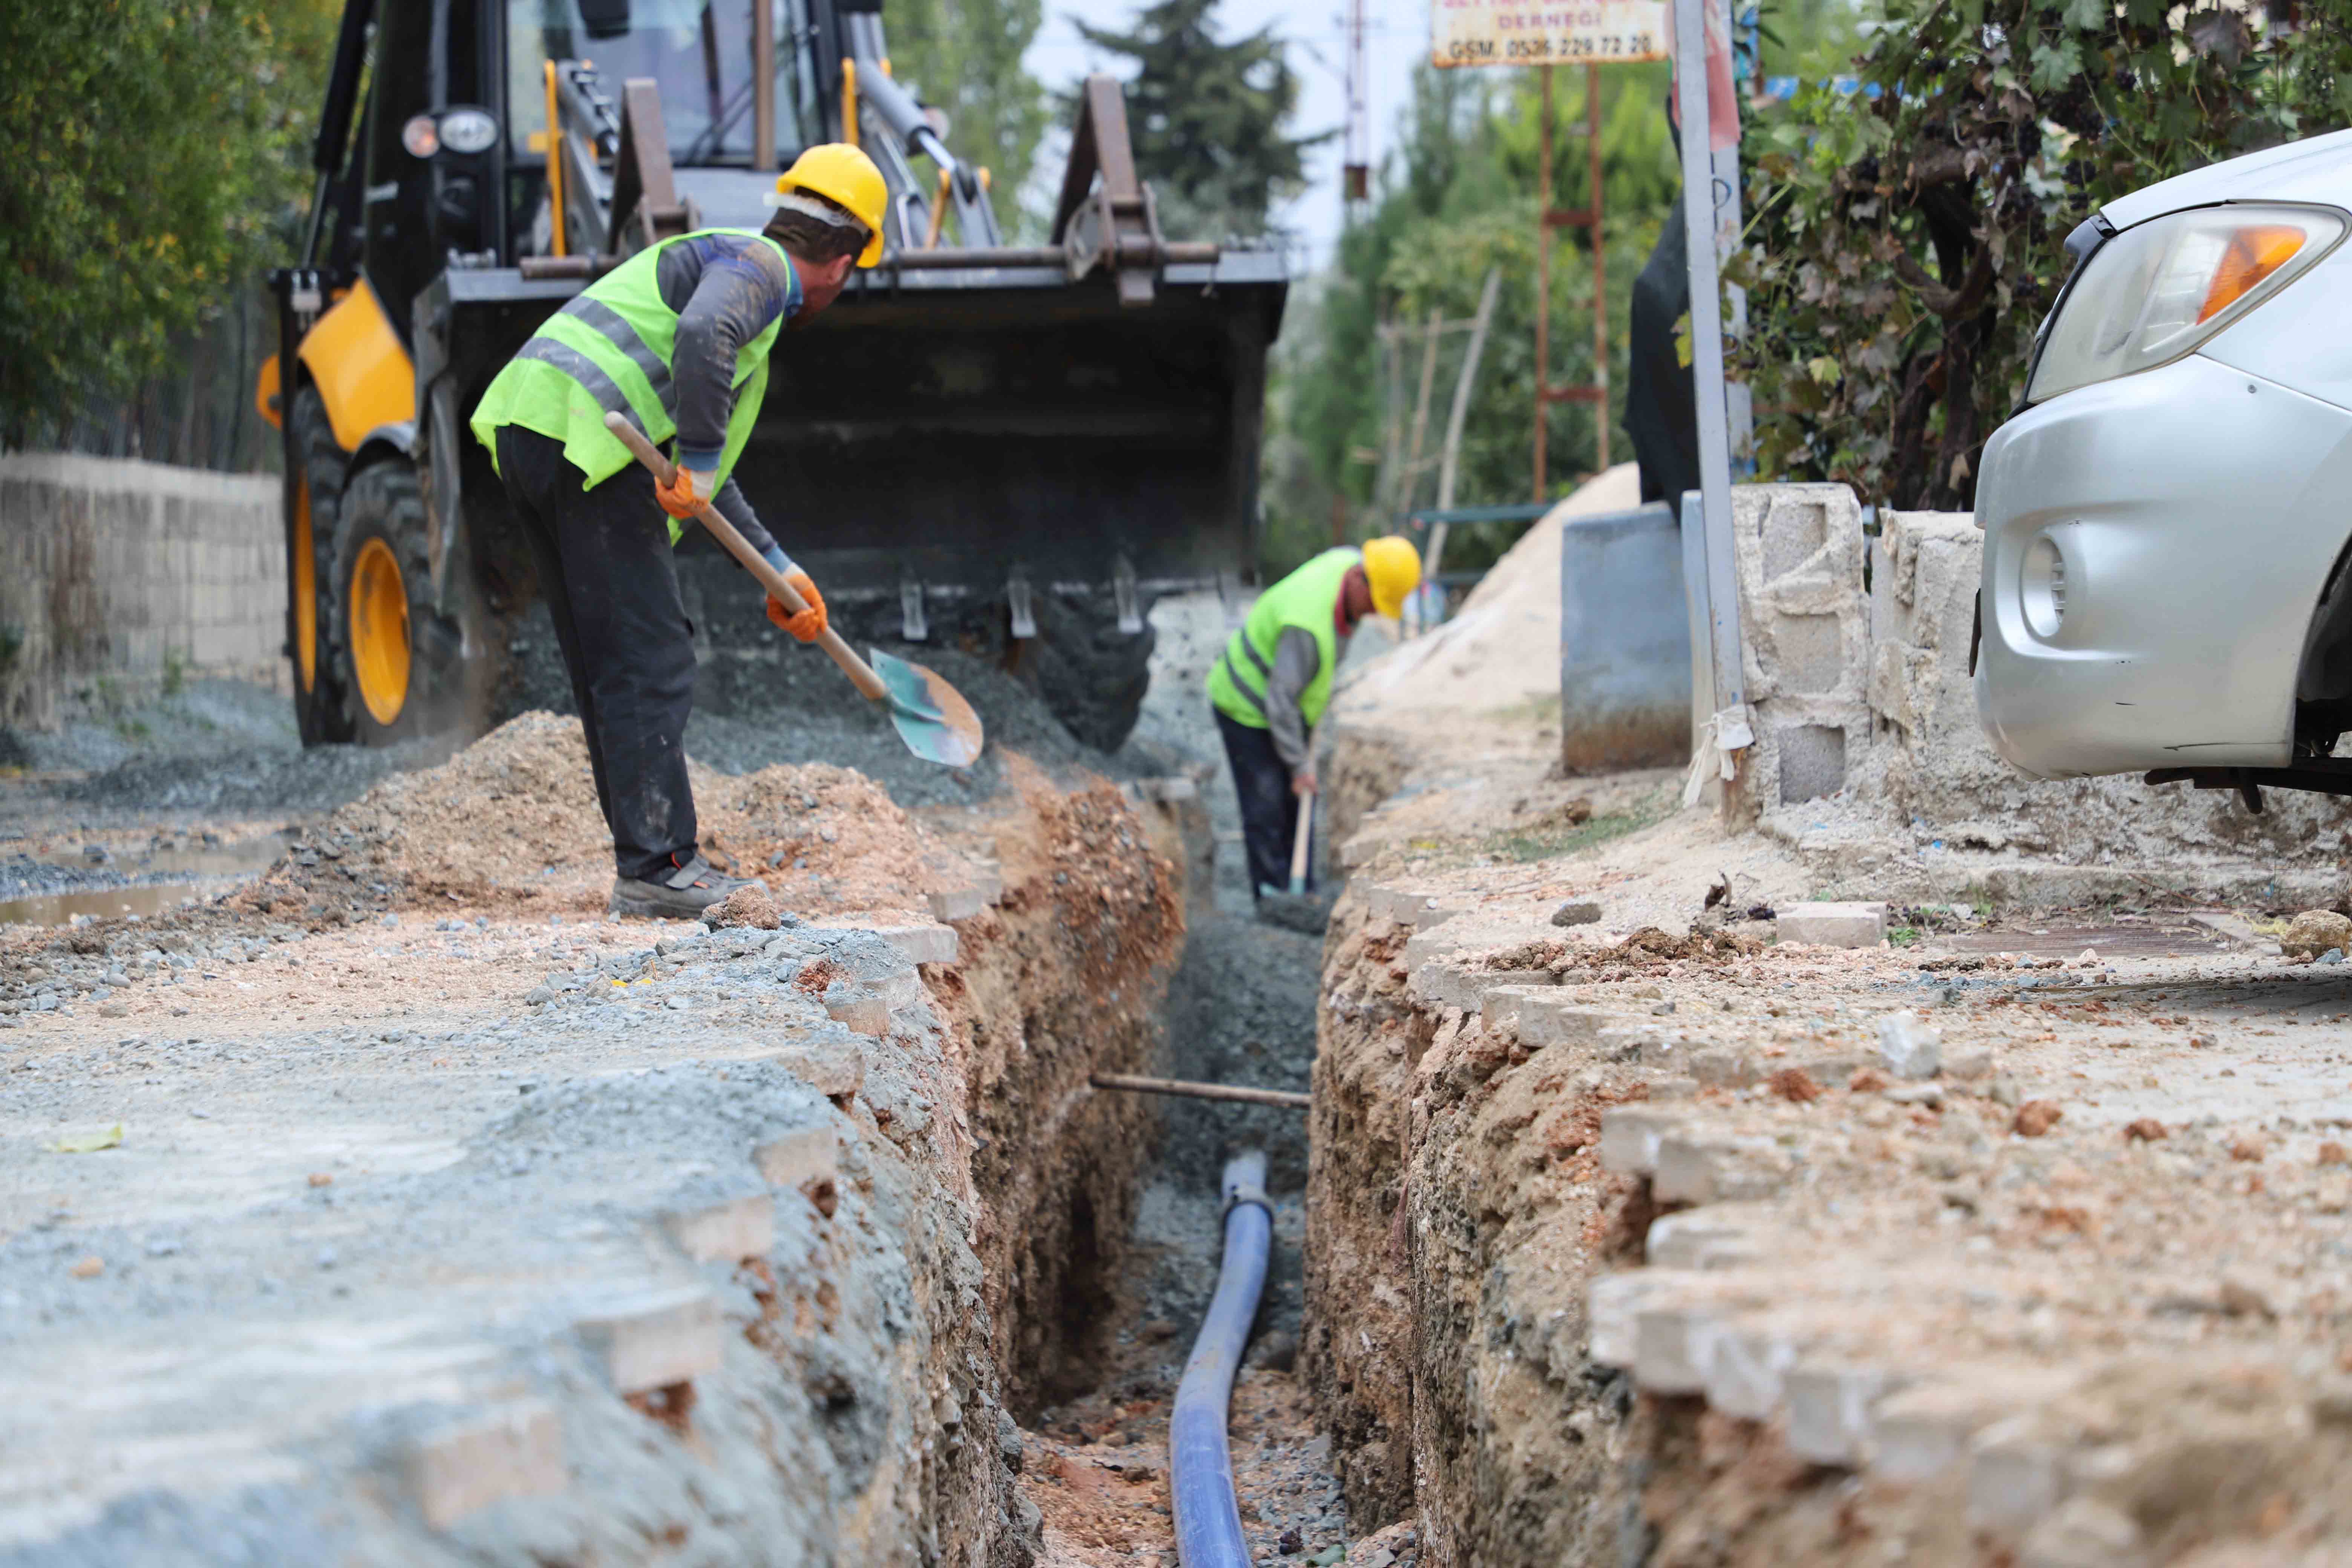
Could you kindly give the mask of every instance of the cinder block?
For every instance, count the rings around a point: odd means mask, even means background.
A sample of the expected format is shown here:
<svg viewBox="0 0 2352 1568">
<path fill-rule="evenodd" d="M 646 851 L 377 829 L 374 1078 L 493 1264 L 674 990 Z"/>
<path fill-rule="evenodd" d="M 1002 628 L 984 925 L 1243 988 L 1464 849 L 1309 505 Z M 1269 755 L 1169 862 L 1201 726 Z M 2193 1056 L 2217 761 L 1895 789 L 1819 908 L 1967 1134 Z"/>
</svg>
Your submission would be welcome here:
<svg viewBox="0 0 2352 1568">
<path fill-rule="evenodd" d="M 956 963 L 960 953 L 960 937 L 952 927 L 935 923 L 908 923 L 869 928 L 911 963 L 950 964 Z"/>
<path fill-rule="evenodd" d="M 1538 991 L 1528 995 L 1518 1005 L 1515 1024 L 1521 1043 L 1534 1048 L 1558 1045 L 1598 1046 L 1602 1029 L 1626 1022 L 1622 1015 L 1601 1008 L 1575 1005 L 1557 990 L 1549 995 Z"/>
<path fill-rule="evenodd" d="M 1966 1384 L 1941 1383 L 1911 1389 L 1882 1400 L 1873 1416 L 1873 1472 L 1899 1482 L 1926 1481 L 1952 1471 L 1967 1461 L 1976 1434 L 2017 1409 L 2015 1402 L 2002 1398 L 2002 1392 L 1973 1381 Z"/>
<path fill-rule="evenodd" d="M 1655 1170 L 1662 1137 L 1680 1125 L 1683 1118 L 1677 1114 L 1634 1106 L 1606 1109 L 1601 1116 L 1600 1152 L 1603 1169 L 1620 1174 L 1649 1174 Z"/>
<path fill-rule="evenodd" d="M 799 1188 L 811 1182 L 837 1180 L 838 1145 L 834 1130 L 824 1125 L 797 1129 L 754 1149 L 753 1162 L 762 1179 L 772 1188 Z"/>
<path fill-rule="evenodd" d="M 1737 1088 L 1753 1084 L 1761 1076 L 1755 1059 L 1748 1053 L 1736 1047 L 1710 1047 L 1690 1051 L 1685 1064 L 1688 1074 L 1703 1085 Z"/>
<path fill-rule="evenodd" d="M 734 1262 L 747 1258 L 764 1257 L 772 1249 L 774 1231 L 773 1198 L 767 1193 L 755 1193 L 664 1216 L 664 1228 L 679 1248 L 697 1262 Z"/>
<path fill-rule="evenodd" d="M 697 1287 L 640 1296 L 579 1321 L 577 1327 L 583 1342 L 598 1358 L 610 1383 L 618 1394 L 630 1394 L 669 1386 L 717 1370 L 722 1364 L 724 1331 L 716 1300 L 707 1291 Z"/>
<path fill-rule="evenodd" d="M 1788 1444 L 1792 1453 L 1813 1463 L 1855 1468 L 1864 1460 L 1872 1435 L 1872 1408 L 1883 1394 L 1902 1385 L 1901 1377 L 1883 1368 L 1836 1363 L 1819 1363 L 1791 1366 L 1783 1378 L 1782 1395 L 1789 1411 Z"/>
<path fill-rule="evenodd" d="M 1433 1010 L 1453 1007 L 1471 1014 L 1481 1010 L 1484 992 L 1490 988 L 1495 976 L 1484 972 L 1468 970 L 1448 962 L 1433 962 L 1423 964 L 1413 972 L 1409 986 L 1410 994 L 1423 1007 Z"/>
<path fill-rule="evenodd" d="M 865 1080 L 866 1065 L 863 1047 L 856 1041 L 835 1035 L 788 1041 L 774 1050 L 751 1059 L 772 1061 L 828 1099 L 842 1100 L 859 1091 Z"/>
<path fill-rule="evenodd" d="M 1875 948 L 1885 937 L 1886 905 L 1877 902 L 1811 902 L 1782 906 L 1777 912 L 1776 939 L 1781 942 L 1853 948 Z"/>
<path fill-rule="evenodd" d="M 402 1463 L 410 1495 L 429 1527 L 442 1530 L 488 1505 L 509 1499 L 561 1494 L 569 1483 L 561 1425 L 553 1410 L 543 1401 L 521 1398 L 439 1427 L 413 1441 Z"/>
</svg>

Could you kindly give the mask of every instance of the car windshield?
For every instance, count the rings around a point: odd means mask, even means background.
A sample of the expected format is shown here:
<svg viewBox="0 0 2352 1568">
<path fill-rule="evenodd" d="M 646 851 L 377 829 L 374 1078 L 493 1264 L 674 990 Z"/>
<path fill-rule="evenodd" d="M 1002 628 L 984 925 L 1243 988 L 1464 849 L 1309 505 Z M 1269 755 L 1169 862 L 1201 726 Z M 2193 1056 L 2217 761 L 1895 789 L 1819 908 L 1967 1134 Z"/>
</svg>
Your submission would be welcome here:
<svg viewBox="0 0 2352 1568">
<path fill-rule="evenodd" d="M 520 154 L 546 152 L 547 100 L 543 64 L 550 59 L 580 59 L 592 63 L 616 108 L 626 79 L 649 77 L 658 84 L 667 134 L 676 164 L 748 163 L 751 153 L 751 5 L 774 5 L 777 45 L 777 133 L 782 155 L 788 161 L 798 139 L 793 130 L 793 5 L 772 0 L 509 0 L 509 108 L 512 144 Z"/>
</svg>

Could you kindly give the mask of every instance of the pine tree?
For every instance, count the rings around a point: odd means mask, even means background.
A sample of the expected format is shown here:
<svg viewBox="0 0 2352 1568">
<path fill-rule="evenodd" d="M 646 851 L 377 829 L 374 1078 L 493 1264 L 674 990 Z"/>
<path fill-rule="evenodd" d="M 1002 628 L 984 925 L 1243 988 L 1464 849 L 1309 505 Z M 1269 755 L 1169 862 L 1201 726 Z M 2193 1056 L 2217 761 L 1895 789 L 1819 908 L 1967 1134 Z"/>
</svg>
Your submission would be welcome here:
<svg viewBox="0 0 2352 1568">
<path fill-rule="evenodd" d="M 1157 0 L 1139 10 L 1127 31 L 1113 31 L 1078 23 L 1081 34 L 1096 47 L 1132 60 L 1138 68 L 1128 89 L 1129 128 L 1139 174 L 1154 187 L 1163 228 L 1172 236 L 1260 233 L 1265 230 L 1268 210 L 1304 189 L 1303 153 L 1333 133 L 1292 138 L 1283 132 L 1297 104 L 1298 83 L 1270 26 L 1231 42 L 1220 42 L 1211 22 L 1217 0 Z"/>
</svg>

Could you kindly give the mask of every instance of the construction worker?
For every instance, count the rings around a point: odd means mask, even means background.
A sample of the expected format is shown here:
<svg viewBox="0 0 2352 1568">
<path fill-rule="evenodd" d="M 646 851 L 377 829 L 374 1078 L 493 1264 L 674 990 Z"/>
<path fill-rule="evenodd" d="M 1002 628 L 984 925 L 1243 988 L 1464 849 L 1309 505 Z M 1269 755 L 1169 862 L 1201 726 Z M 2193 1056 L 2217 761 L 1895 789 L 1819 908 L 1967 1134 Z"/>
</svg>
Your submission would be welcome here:
<svg viewBox="0 0 2352 1568">
<path fill-rule="evenodd" d="M 1334 675 L 1349 637 L 1367 613 L 1394 619 L 1421 580 L 1417 549 L 1405 538 L 1391 536 L 1323 552 L 1261 594 L 1210 672 L 1206 685 L 1234 775 L 1254 898 L 1288 888 L 1290 858 L 1300 810 L 1318 788 L 1309 735 L 1328 703 Z"/>
<path fill-rule="evenodd" d="M 615 915 L 691 918 L 750 880 L 719 874 L 703 856 L 681 740 L 690 709 L 697 660 L 670 550 L 704 502 L 713 505 L 790 583 L 808 607 L 796 616 L 769 596 L 769 619 L 803 643 L 823 635 L 827 616 L 820 593 L 760 523 L 730 473 L 756 421 L 779 331 L 804 325 L 836 299 L 850 271 L 879 260 L 887 192 L 879 169 L 856 146 L 813 146 L 778 180 L 775 215 L 763 229 L 710 229 L 667 239 L 631 258 L 553 314 L 490 384 L 470 420 L 529 534 L 582 718 L 600 804 L 613 837 L 616 873 L 608 906 Z M 674 480 L 660 484 L 603 425 L 606 411 L 625 413 L 656 443 L 676 437 Z"/>
</svg>

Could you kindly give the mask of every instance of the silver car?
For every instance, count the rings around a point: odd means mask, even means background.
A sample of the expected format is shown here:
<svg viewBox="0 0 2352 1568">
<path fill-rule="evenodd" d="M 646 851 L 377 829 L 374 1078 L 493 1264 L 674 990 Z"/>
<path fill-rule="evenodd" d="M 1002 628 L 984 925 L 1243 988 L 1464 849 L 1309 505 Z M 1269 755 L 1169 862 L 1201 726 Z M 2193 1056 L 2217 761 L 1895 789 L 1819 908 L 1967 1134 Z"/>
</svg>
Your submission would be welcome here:
<svg viewBox="0 0 2352 1568">
<path fill-rule="evenodd" d="M 2240 158 L 2158 184 L 2108 205 L 2068 238 L 2075 268 L 2038 336 L 2024 409 L 1996 431 L 1983 453 L 1975 518 L 1984 532 L 1976 690 L 1979 716 L 1998 752 L 2025 773 L 2049 778 L 2149 770 L 2150 780 L 2237 787 L 2257 810 L 2262 784 L 2352 793 L 2352 760 L 2328 762 L 2337 735 L 2352 724 L 2352 134 L 2345 131 Z"/>
</svg>

